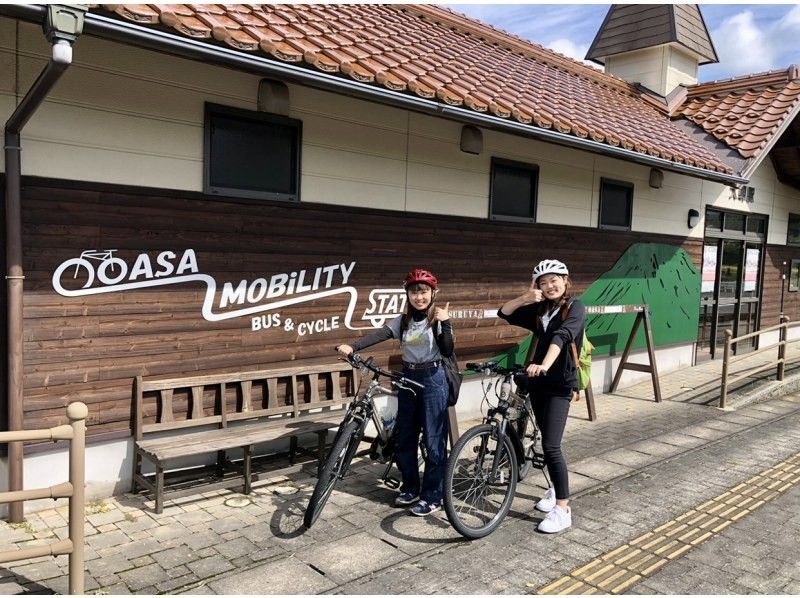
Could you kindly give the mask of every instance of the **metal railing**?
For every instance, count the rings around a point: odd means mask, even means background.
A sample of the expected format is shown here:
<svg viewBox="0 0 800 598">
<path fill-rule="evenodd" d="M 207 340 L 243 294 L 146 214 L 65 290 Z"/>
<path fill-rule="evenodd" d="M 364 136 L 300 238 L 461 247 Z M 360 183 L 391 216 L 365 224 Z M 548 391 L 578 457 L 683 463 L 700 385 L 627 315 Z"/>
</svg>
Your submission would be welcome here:
<svg viewBox="0 0 800 598">
<path fill-rule="evenodd" d="M 787 361 L 786 354 L 786 345 L 800 341 L 800 336 L 788 341 L 788 330 L 799 326 L 800 322 L 790 323 L 788 317 L 782 315 L 780 324 L 737 337 L 732 337 L 732 331 L 728 329 L 724 330 L 725 340 L 720 391 L 719 408 L 725 408 L 728 391 L 730 386 L 756 374 L 776 368 L 776 376 L 779 381 L 783 381 L 786 364 L 800 360 L 800 356 Z M 739 342 L 753 338 L 765 333 L 774 332 L 778 332 L 779 338 L 777 342 L 740 355 L 731 356 L 732 346 Z M 777 359 L 763 365 L 735 374 L 728 374 L 731 365 L 754 355 L 777 349 Z"/>
<path fill-rule="evenodd" d="M 0 504 L 18 501 L 48 498 L 69 498 L 69 513 L 68 518 L 69 538 L 45 545 L 0 552 L 0 563 L 9 562 L 44 556 L 69 554 L 69 593 L 73 595 L 84 593 L 84 540 L 85 494 L 84 488 L 85 476 L 85 421 L 88 414 L 88 407 L 83 402 L 74 402 L 67 406 L 67 415 L 71 423 L 47 429 L 24 430 L 0 432 L 0 443 L 40 440 L 69 440 L 69 481 L 52 486 L 27 490 L 0 492 Z"/>
</svg>

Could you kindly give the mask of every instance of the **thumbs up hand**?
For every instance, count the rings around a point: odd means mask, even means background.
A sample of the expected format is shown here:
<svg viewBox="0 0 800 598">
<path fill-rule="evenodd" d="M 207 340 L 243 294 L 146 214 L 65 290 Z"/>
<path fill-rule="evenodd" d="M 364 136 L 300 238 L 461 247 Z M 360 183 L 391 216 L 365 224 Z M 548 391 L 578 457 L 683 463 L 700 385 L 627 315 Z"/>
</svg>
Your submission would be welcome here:
<svg viewBox="0 0 800 598">
<path fill-rule="evenodd" d="M 439 307 L 435 307 L 434 314 L 435 319 L 440 322 L 448 320 L 450 316 L 449 313 L 449 302 L 447 302 L 444 308 Z"/>
</svg>

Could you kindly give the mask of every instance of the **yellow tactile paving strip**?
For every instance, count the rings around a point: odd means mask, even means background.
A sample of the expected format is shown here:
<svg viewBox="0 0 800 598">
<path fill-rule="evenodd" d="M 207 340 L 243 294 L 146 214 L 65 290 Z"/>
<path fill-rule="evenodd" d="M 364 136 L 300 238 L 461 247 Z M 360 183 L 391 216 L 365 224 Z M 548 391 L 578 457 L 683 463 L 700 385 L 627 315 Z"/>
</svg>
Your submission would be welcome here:
<svg viewBox="0 0 800 598">
<path fill-rule="evenodd" d="M 726 528 L 759 507 L 800 483 L 800 451 L 797 454 L 648 532 L 574 570 L 569 574 L 537 590 L 536 594 L 588 594 L 603 593 L 620 594 L 693 548 L 720 533 Z"/>
</svg>

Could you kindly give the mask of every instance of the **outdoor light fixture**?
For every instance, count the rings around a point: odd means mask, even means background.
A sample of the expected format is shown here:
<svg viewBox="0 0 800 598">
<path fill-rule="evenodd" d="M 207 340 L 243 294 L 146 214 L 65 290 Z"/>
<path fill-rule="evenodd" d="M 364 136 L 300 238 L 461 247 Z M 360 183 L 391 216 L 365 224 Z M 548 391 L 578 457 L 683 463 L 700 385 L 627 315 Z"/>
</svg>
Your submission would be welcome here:
<svg viewBox="0 0 800 598">
<path fill-rule="evenodd" d="M 471 125 L 464 125 L 461 130 L 460 147 L 461 151 L 470 154 L 478 155 L 482 152 L 483 146 L 482 131 L 478 128 Z"/>
<path fill-rule="evenodd" d="M 649 187 L 658 189 L 662 187 L 664 173 L 660 170 L 655 168 L 651 168 L 649 176 Z"/>
<path fill-rule="evenodd" d="M 688 211 L 688 216 L 687 223 L 689 228 L 694 228 L 699 223 L 700 217 L 699 212 L 693 208 Z"/>
<path fill-rule="evenodd" d="M 290 103 L 288 86 L 284 83 L 280 81 L 268 79 L 261 79 L 259 83 L 257 105 L 259 111 L 286 116 L 289 116 L 289 107 Z"/>
</svg>

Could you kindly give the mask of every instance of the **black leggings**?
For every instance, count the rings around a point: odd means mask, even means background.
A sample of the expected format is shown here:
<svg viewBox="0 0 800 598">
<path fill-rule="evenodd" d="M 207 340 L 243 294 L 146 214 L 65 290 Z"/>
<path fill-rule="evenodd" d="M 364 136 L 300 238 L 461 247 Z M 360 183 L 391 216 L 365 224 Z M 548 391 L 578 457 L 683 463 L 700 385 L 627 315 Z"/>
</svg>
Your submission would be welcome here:
<svg viewBox="0 0 800 598">
<path fill-rule="evenodd" d="M 557 499 L 569 499 L 569 487 L 567 466 L 561 448 L 561 444 L 572 396 L 565 397 L 546 395 L 534 395 L 532 405 L 536 421 L 542 436 L 542 446 L 545 459 Z"/>
</svg>

